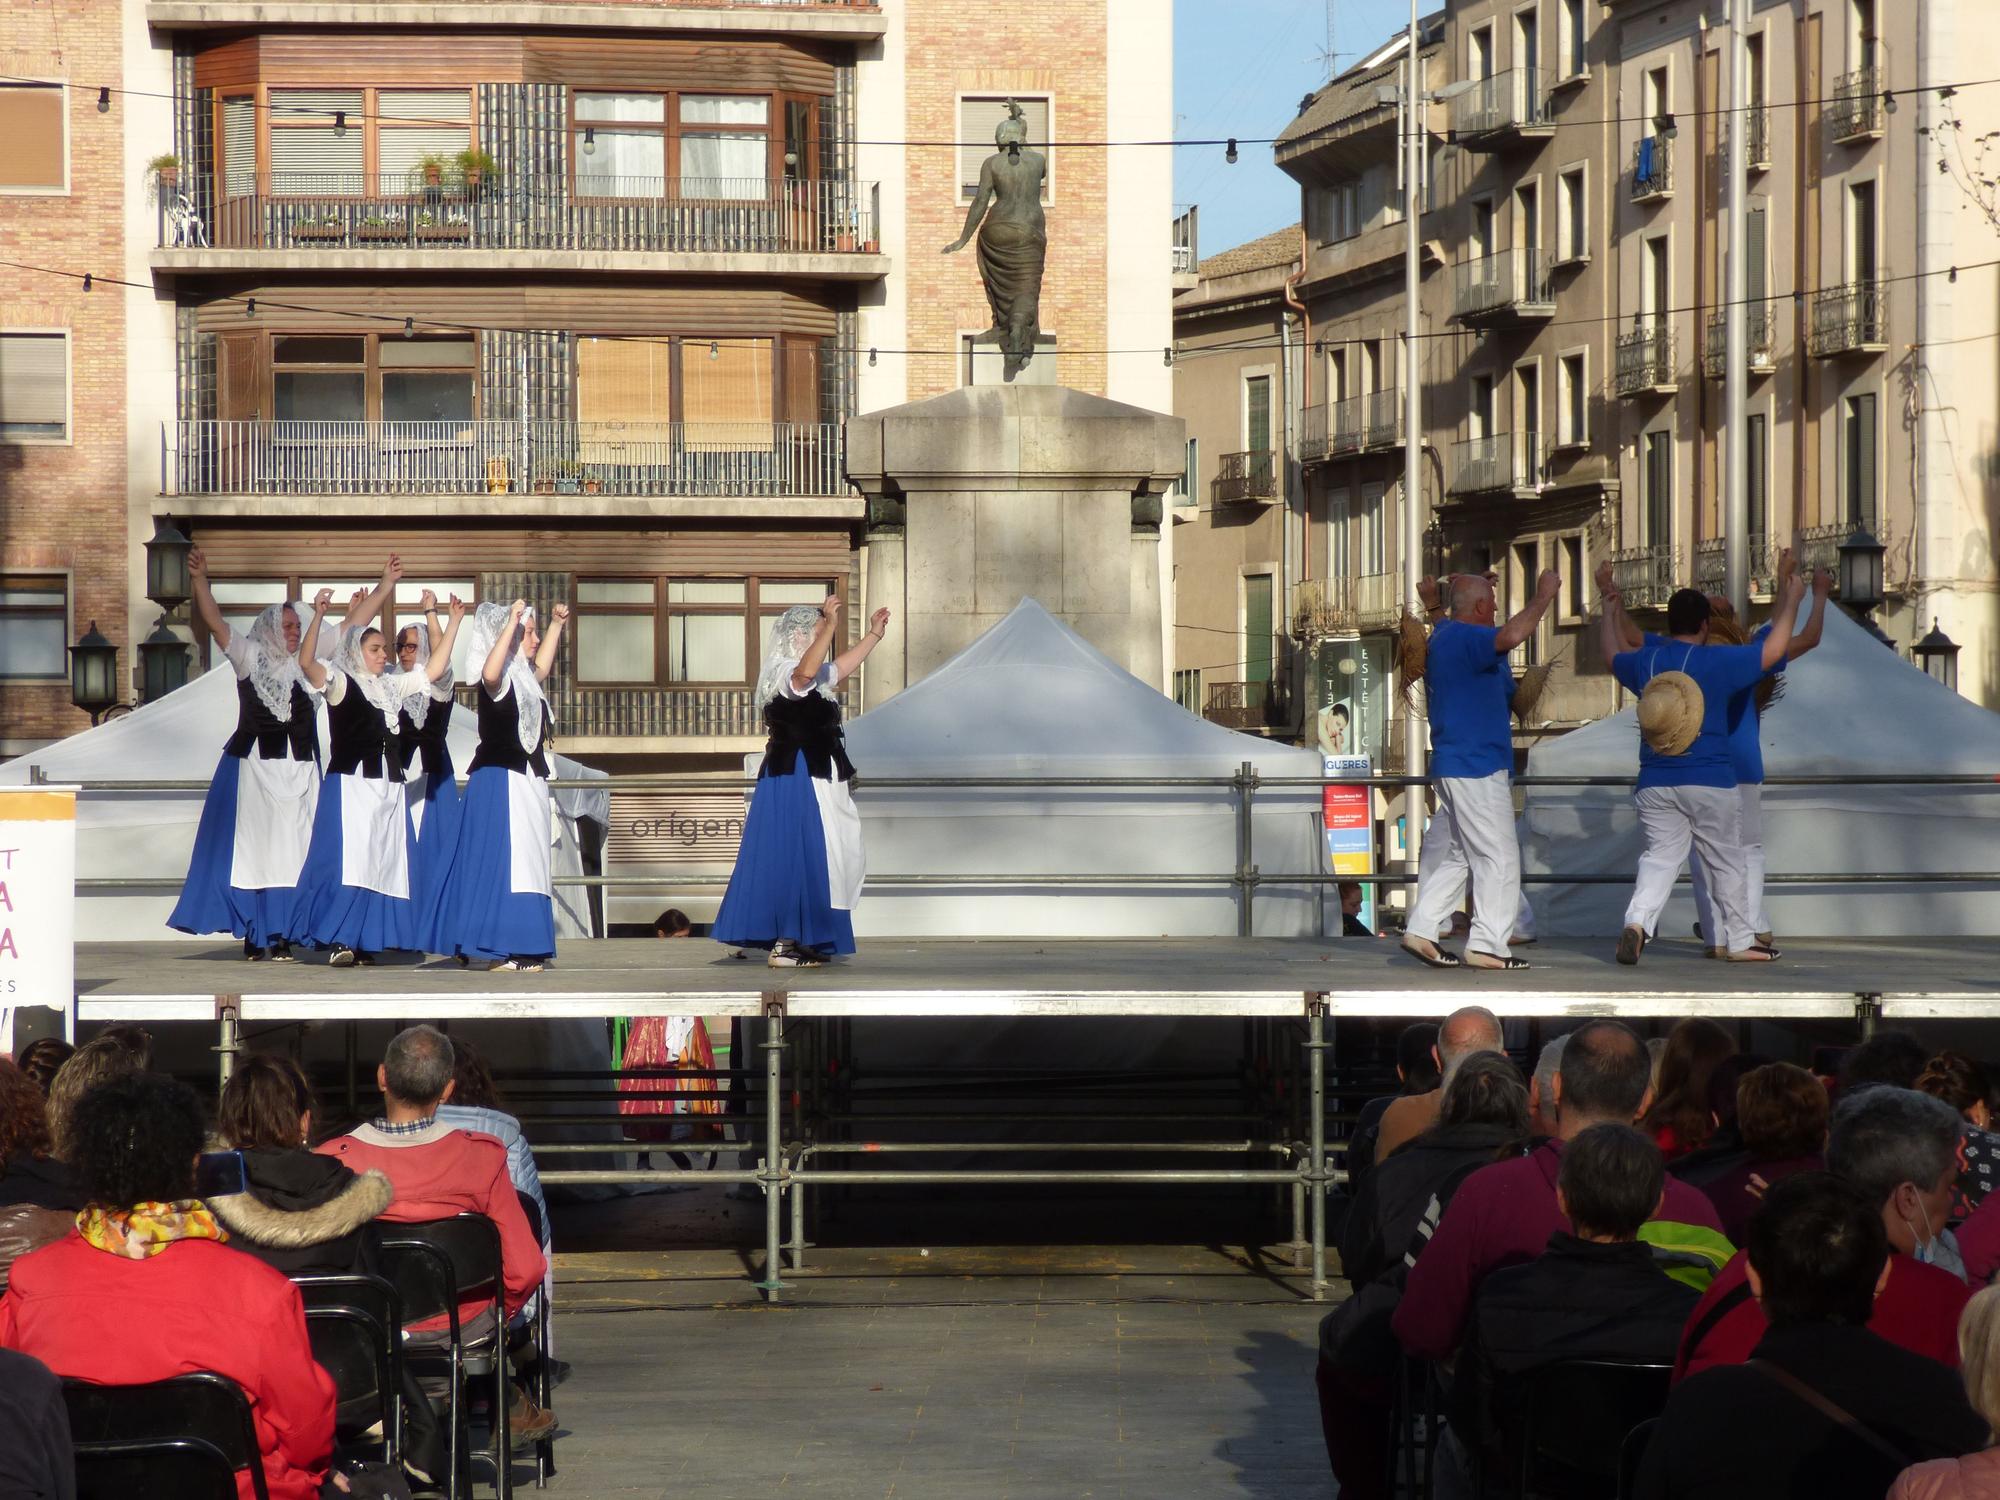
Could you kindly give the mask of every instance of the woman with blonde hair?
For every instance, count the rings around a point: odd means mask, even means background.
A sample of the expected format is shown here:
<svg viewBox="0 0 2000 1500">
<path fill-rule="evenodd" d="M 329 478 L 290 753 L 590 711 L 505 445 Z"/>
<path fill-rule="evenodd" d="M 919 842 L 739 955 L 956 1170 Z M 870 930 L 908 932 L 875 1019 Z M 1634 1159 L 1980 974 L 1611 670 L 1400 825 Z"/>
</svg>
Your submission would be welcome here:
<svg viewBox="0 0 2000 1500">
<path fill-rule="evenodd" d="M 1988 1286 L 1970 1300 L 1960 1318 L 1958 1333 L 1962 1375 L 1969 1403 L 1995 1434 L 2000 1436 L 2000 1286 Z M 1887 1500 L 2000 1500 L 2000 1448 L 1990 1447 L 1963 1457 L 1931 1460 L 1902 1471 L 1889 1491 Z"/>
</svg>

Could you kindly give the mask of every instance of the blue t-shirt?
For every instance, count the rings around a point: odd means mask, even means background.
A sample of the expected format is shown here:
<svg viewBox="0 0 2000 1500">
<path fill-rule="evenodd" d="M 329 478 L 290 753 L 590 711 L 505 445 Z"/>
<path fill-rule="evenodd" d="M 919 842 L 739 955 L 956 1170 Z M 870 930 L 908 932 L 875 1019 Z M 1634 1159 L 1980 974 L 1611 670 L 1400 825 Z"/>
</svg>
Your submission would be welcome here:
<svg viewBox="0 0 2000 1500">
<path fill-rule="evenodd" d="M 1745 695 L 1733 705 L 1729 736 L 1734 770 L 1739 784 L 1762 784 L 1765 775 L 1760 738 L 1760 718 L 1753 693 Z M 1751 643 L 1761 648 L 1771 629 L 1768 623 L 1752 633 Z M 1786 669 L 1783 659 L 1764 676 L 1775 676 Z"/>
<path fill-rule="evenodd" d="M 1703 694 L 1704 714 L 1696 740 L 1679 756 L 1660 755 L 1641 740 L 1638 788 L 1692 786 L 1732 788 L 1738 785 L 1731 740 L 1732 716 L 1764 674 L 1761 645 L 1727 646 L 1697 646 L 1656 636 L 1660 643 L 1615 656 L 1611 665 L 1615 677 L 1626 689 L 1639 694 L 1657 674 L 1678 670 L 1693 678 Z"/>
<path fill-rule="evenodd" d="M 1494 648 L 1499 628 L 1446 619 L 1432 629 L 1426 661 L 1426 692 L 1433 745 L 1432 774 L 1441 777 L 1475 779 L 1513 770 L 1513 751 L 1509 709 L 1515 683 L 1505 655 Z"/>
</svg>

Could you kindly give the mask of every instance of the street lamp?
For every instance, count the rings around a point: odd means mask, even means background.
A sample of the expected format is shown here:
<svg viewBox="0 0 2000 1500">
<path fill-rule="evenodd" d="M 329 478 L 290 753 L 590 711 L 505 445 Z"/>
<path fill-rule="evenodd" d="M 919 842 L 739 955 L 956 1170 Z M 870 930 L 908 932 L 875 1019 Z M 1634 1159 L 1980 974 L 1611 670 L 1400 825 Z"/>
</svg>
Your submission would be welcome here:
<svg viewBox="0 0 2000 1500">
<path fill-rule="evenodd" d="M 145 544 L 146 562 L 147 598 L 171 612 L 191 596 L 188 560 L 193 544 L 167 516 L 156 519 L 154 536 Z"/>
<path fill-rule="evenodd" d="M 1836 574 L 1841 602 L 1863 627 L 1885 645 L 1894 646 L 1872 618 L 1872 612 L 1884 602 L 1883 560 L 1886 549 L 1864 526 L 1859 526 L 1838 547 Z"/>
<path fill-rule="evenodd" d="M 70 650 L 71 699 L 74 706 L 90 715 L 93 727 L 99 723 L 104 713 L 119 703 L 116 679 L 116 647 L 100 633 L 94 619 L 85 634 Z"/>
<path fill-rule="evenodd" d="M 1957 692 L 1957 674 L 1956 659 L 1961 648 L 1943 632 L 1935 616 L 1932 630 L 1911 647 L 1912 660 L 1931 677 L 1953 692 Z"/>
<path fill-rule="evenodd" d="M 142 700 L 149 703 L 157 701 L 186 683 L 189 669 L 188 646 L 170 630 L 163 615 L 152 634 L 137 647 L 141 668 Z"/>
</svg>

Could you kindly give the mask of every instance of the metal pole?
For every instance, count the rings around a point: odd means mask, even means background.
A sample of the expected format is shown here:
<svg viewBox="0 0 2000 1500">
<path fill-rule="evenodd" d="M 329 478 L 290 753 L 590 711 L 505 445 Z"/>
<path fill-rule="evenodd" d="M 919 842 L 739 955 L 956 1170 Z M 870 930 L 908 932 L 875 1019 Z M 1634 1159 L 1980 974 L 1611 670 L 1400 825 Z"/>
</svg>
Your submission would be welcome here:
<svg viewBox="0 0 2000 1500">
<path fill-rule="evenodd" d="M 768 992 L 764 997 L 765 1016 L 766 1104 L 765 1118 L 766 1132 L 760 1177 L 765 1192 L 766 1244 L 765 1280 L 759 1285 L 768 1303 L 776 1303 L 781 1289 L 781 1190 L 787 1172 L 782 1152 L 782 1057 L 784 1049 L 784 994 Z"/>
<path fill-rule="evenodd" d="M 1315 1301 L 1325 1300 L 1328 1290 L 1326 1271 L 1326 1218 L 1325 1083 L 1324 1059 L 1328 1045 L 1324 1035 L 1324 998 L 1315 995 L 1309 999 L 1308 1038 L 1310 1088 L 1310 1151 L 1309 1158 L 1311 1206 L 1311 1292 Z"/>
<path fill-rule="evenodd" d="M 1255 877 L 1252 805 L 1257 776 L 1253 762 L 1241 761 L 1236 782 L 1237 804 L 1236 808 L 1237 840 L 1236 881 L 1239 893 L 1239 936 L 1252 936 Z"/>
<path fill-rule="evenodd" d="M 233 1073 L 235 1056 L 240 1047 L 240 995 L 217 996 L 217 1013 L 219 1032 L 217 1051 L 219 1086 L 226 1087 Z"/>
<path fill-rule="evenodd" d="M 1746 170 L 1749 128 L 1744 14 L 1749 0 L 1728 0 L 1727 48 L 1730 127 L 1724 177 L 1727 203 L 1724 430 L 1726 471 L 1724 525 L 1726 591 L 1738 617 L 1747 627 L 1749 599 L 1748 535 L 1747 355 Z"/>
<path fill-rule="evenodd" d="M 1423 441 L 1420 339 L 1420 220 L 1423 203 L 1424 156 L 1418 0 L 1410 0 L 1407 83 L 1404 93 L 1405 275 L 1406 318 L 1404 348 L 1405 410 L 1402 530 L 1404 608 L 1416 609 L 1421 571 L 1422 520 L 1421 483 Z M 1423 793 L 1413 785 L 1405 793 L 1404 841 L 1408 873 L 1415 875 L 1421 848 Z M 1425 748 L 1412 697 L 1406 697 L 1402 766 L 1406 776 L 1423 777 Z"/>
</svg>

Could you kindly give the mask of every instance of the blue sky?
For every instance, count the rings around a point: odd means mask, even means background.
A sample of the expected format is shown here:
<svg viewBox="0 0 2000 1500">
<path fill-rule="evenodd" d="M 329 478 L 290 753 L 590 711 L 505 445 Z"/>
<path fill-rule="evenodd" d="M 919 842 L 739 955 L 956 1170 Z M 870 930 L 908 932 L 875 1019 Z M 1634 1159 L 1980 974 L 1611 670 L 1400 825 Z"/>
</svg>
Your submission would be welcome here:
<svg viewBox="0 0 2000 1500">
<path fill-rule="evenodd" d="M 1408 22 L 1408 0 L 1175 0 L 1175 138 L 1273 137 L 1295 114 L 1301 99 Z M 1243 146 L 1236 166 L 1225 165 L 1223 147 L 1176 150 L 1175 202 L 1201 206 L 1200 251 L 1206 257 L 1298 220 L 1298 186 L 1275 167 L 1269 145 Z M 1334 48 L 1340 55 L 1330 70 L 1324 60 L 1331 11 Z"/>
</svg>

